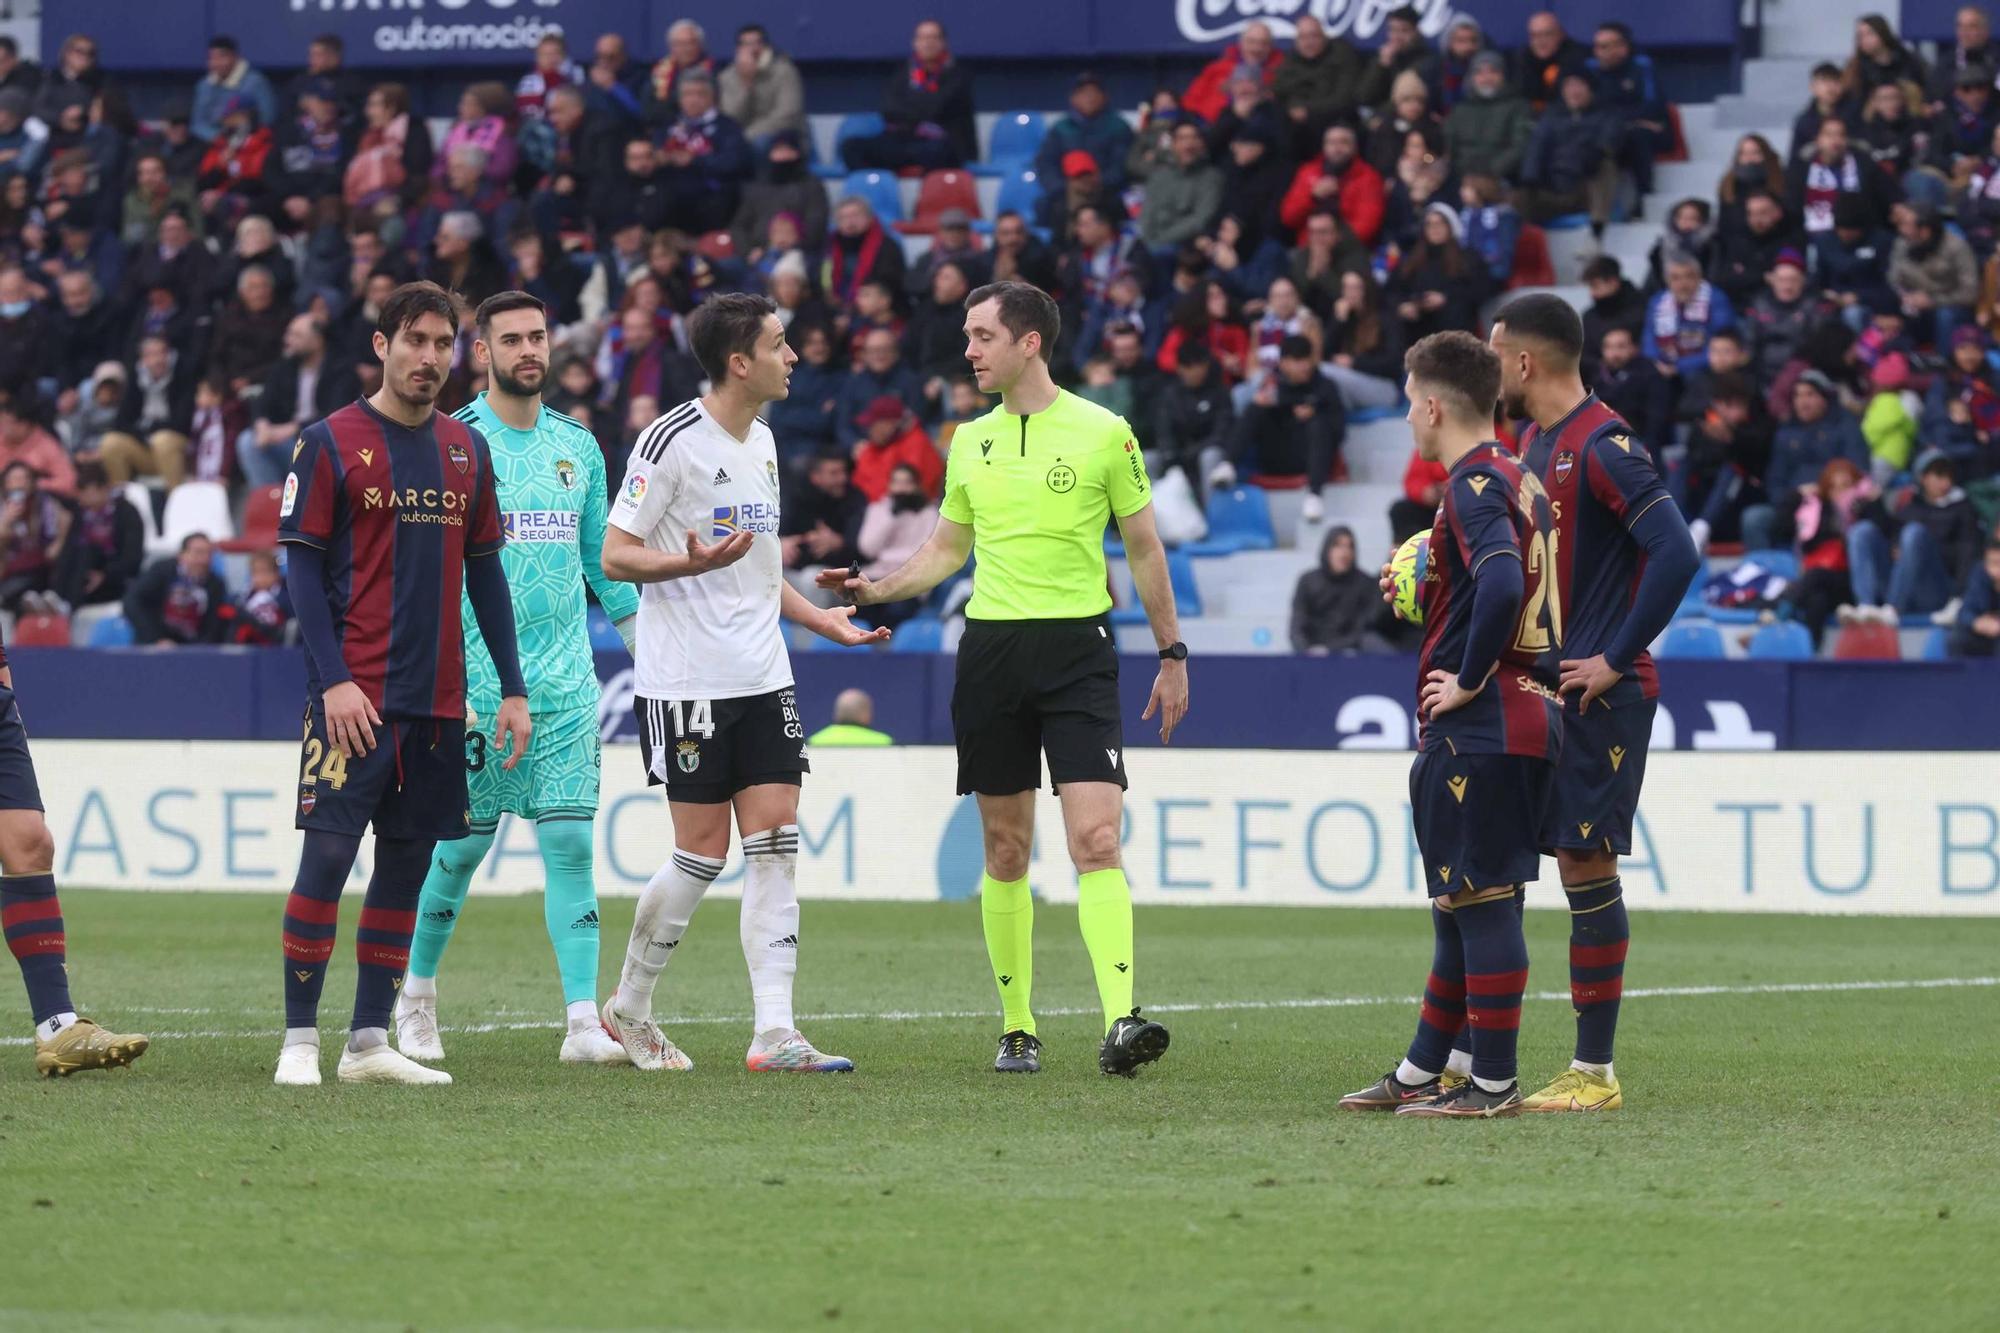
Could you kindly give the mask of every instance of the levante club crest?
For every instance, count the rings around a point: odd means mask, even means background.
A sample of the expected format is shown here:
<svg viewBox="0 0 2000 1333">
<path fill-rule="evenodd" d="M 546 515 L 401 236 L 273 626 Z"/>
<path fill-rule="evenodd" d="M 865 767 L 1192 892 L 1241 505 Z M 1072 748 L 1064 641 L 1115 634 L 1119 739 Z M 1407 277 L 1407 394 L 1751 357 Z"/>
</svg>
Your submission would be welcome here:
<svg viewBox="0 0 2000 1333">
<path fill-rule="evenodd" d="M 460 474 L 464 475 L 468 473 L 470 464 L 470 455 L 464 446 L 455 442 L 449 445 L 447 449 L 447 455 Z"/>
</svg>

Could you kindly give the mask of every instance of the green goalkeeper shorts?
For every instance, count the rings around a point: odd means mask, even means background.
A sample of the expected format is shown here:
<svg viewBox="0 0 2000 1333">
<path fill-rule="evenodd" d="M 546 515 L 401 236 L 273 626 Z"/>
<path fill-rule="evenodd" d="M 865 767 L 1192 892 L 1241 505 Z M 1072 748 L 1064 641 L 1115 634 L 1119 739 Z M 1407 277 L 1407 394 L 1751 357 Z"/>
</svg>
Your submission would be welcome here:
<svg viewBox="0 0 2000 1333">
<path fill-rule="evenodd" d="M 471 818 L 474 825 L 491 825 L 504 812 L 531 819 L 560 811 L 594 815 L 599 803 L 601 761 L 598 712 L 594 706 L 532 716 L 532 735 L 526 755 L 509 771 L 492 739 L 493 717 L 485 716 L 466 734 L 466 757 Z"/>
</svg>

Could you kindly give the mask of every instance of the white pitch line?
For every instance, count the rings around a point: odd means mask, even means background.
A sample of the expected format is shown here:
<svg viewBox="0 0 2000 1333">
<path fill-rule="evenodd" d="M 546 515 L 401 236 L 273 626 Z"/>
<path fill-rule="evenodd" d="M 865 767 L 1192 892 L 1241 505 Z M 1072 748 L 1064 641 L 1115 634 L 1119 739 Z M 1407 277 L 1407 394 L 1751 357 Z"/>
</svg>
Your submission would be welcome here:
<svg viewBox="0 0 2000 1333">
<path fill-rule="evenodd" d="M 1632 988 L 1623 991 L 1623 999 L 1636 999 L 1986 988 L 2000 986 L 2000 977 L 1980 977 Z M 1144 1006 L 1151 1013 L 1171 1013 L 1307 1010 L 1418 1004 L 1421 997 L 1378 995 L 1197 1002 L 1173 1002 Z M 990 1019 L 991 1010 L 960 1010 L 830 1011 L 800 1015 L 805 1021 L 881 1021 L 894 1022 Z M 507 1031 L 561 1030 L 567 1024 L 556 1021 L 485 1022 L 441 1026 L 443 1032 L 479 1034 Z M 157 1040 L 235 1039 L 272 1035 L 275 1026 L 252 1030 L 172 1031 L 148 1034 Z M 663 1027 L 737 1023 L 746 1021 L 741 1013 L 674 1016 L 660 1020 Z M 1070 1007 L 1038 1010 L 1041 1017 L 1089 1016 L 1100 1012 L 1097 1008 Z M 1523 999 L 1546 1002 L 1570 1002 L 1569 990 L 1529 992 Z M 181 1013 L 237 1013 L 248 1017 L 250 1011 L 158 1009 L 140 1009 L 132 1012 Z M 32 1037 L 0 1037 L 0 1046 L 13 1047 L 33 1045 Z"/>
</svg>

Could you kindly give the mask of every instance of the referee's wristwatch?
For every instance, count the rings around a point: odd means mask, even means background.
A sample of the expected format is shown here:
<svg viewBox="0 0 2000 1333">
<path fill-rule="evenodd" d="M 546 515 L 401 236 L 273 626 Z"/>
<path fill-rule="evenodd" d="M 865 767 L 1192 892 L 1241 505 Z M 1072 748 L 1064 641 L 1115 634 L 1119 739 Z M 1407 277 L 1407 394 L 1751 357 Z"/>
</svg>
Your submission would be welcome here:
<svg viewBox="0 0 2000 1333">
<path fill-rule="evenodd" d="M 1158 651 L 1159 660 L 1185 661 L 1188 657 L 1188 648 L 1184 642 L 1178 641 Z"/>
</svg>

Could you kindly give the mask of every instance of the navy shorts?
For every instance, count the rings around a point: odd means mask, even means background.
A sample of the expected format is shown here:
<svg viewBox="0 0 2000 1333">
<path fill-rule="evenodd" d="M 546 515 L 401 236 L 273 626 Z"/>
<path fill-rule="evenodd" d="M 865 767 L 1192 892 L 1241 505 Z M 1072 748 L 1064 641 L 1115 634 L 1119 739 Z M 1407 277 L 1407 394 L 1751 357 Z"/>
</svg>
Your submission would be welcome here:
<svg viewBox="0 0 2000 1333">
<path fill-rule="evenodd" d="M 305 716 L 295 827 L 359 837 L 371 823 L 377 836 L 418 841 L 455 840 L 469 832 L 465 727 L 462 719 L 393 717 L 374 727 L 375 747 L 365 755 L 347 759 L 329 742 L 321 704 L 314 700 Z"/>
<path fill-rule="evenodd" d="M 1441 897 L 1461 889 L 1482 890 L 1537 880 L 1540 872 L 1541 836 L 1555 778 L 1555 766 L 1542 758 L 1500 754 L 1457 755 L 1448 749 L 1422 751 L 1412 766 L 1409 785 L 1413 821 L 1430 897 Z"/>
<path fill-rule="evenodd" d="M 1564 743 L 1542 843 L 1545 850 L 1607 852 L 1622 856 L 1629 853 L 1658 701 L 1642 700 L 1609 709 L 1595 703 L 1583 714 L 1563 709 Z"/>
<path fill-rule="evenodd" d="M 16 696 L 10 688 L 0 685 L 0 810 L 44 810 Z"/>
</svg>

